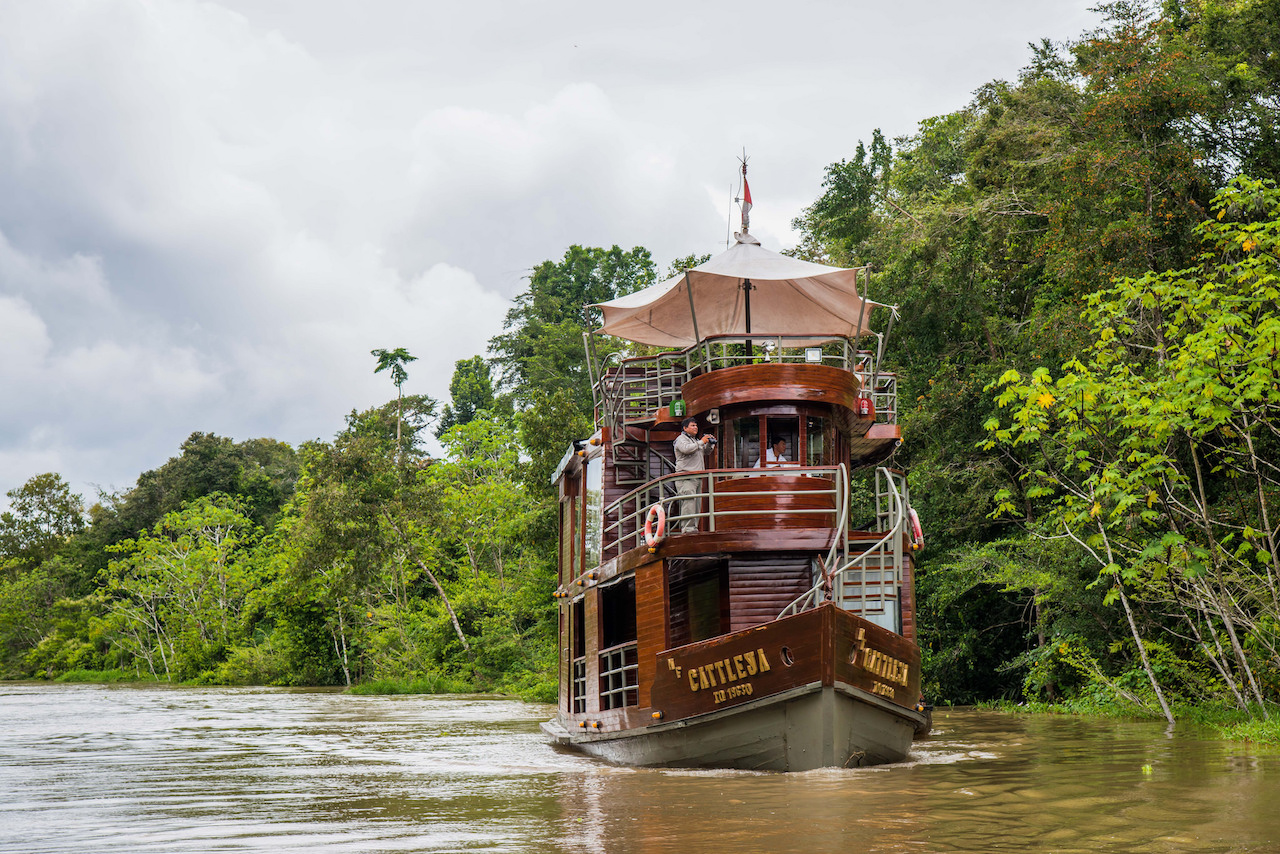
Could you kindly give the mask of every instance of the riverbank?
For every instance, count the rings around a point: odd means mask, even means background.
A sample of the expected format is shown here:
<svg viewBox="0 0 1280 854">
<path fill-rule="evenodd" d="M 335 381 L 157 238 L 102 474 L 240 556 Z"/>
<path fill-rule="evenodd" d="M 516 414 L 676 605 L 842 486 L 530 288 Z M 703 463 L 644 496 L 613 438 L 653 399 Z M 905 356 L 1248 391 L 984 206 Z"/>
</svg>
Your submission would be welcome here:
<svg viewBox="0 0 1280 854">
<path fill-rule="evenodd" d="M 526 673 L 520 678 L 482 684 L 440 674 L 423 674 L 394 678 L 381 678 L 345 687 L 345 693 L 366 696 L 420 695 L 480 695 L 518 700 L 533 703 L 555 703 L 558 688 L 554 681 Z M 27 684 L 114 684 L 203 686 L 213 684 L 206 681 L 194 680 L 171 682 L 146 678 L 134 673 L 118 670 L 92 670 L 83 669 L 69 671 L 49 680 L 20 680 Z M 310 686 L 318 688 L 340 688 L 344 686 Z M 237 686 L 242 687 L 272 687 L 268 686 Z"/>
<path fill-rule="evenodd" d="M 1171 706 L 1176 726 L 1198 727 L 1214 733 L 1219 737 L 1232 741 L 1280 746 L 1280 706 L 1272 705 L 1242 709 L 1217 705 L 1199 705 L 1175 704 Z M 978 704 L 978 708 L 1024 715 L 1036 714 L 1148 721 L 1157 721 L 1163 719 L 1159 710 L 1130 703 L 1118 702 L 1103 704 L 1085 701 L 1055 703 L 1026 703 L 994 702 Z"/>
</svg>

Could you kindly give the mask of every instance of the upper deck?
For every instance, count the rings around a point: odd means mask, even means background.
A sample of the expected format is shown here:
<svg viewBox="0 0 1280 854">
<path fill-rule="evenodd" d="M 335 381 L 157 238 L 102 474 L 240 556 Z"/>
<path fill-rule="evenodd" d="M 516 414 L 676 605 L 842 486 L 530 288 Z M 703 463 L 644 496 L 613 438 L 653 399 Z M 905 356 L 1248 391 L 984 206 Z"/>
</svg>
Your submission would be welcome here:
<svg viewBox="0 0 1280 854">
<path fill-rule="evenodd" d="M 727 335 L 705 339 L 683 350 L 626 358 L 617 353 L 605 357 L 593 385 L 599 427 L 607 439 L 618 485 L 636 485 L 674 471 L 674 459 L 668 446 L 684 415 L 694 415 L 721 440 L 714 467 L 747 468 L 759 463 L 762 438 L 781 437 L 792 451 L 788 463 L 814 465 L 847 463 L 856 468 L 880 462 L 894 451 L 902 439 L 897 423 L 897 375 L 876 368 L 876 353 L 858 349 L 844 337 Z"/>
<path fill-rule="evenodd" d="M 906 485 L 901 473 L 881 468 L 863 499 L 874 498 L 874 507 L 851 507 L 850 472 L 882 463 L 900 443 L 896 414 L 896 376 L 875 369 L 876 356 L 842 337 L 718 336 L 685 349 L 637 357 L 608 356 L 595 384 L 599 427 L 596 436 L 566 458 L 561 477 L 563 578 L 565 596 L 585 583 L 625 574 L 649 558 L 644 535 L 646 517 L 655 508 L 665 508 L 670 524 L 660 552 L 665 555 L 801 553 L 812 555 L 844 606 L 887 615 L 887 625 L 900 632 L 896 609 L 884 606 L 884 599 L 894 597 L 903 568 Z M 704 472 L 676 472 L 673 444 L 686 413 L 699 421 L 699 433 L 711 433 L 720 441 L 706 454 Z M 808 587 L 779 589 L 768 598 L 775 614 Z M 873 588 L 878 605 L 872 610 L 859 603 Z M 842 573 L 850 583 L 833 582 Z"/>
</svg>

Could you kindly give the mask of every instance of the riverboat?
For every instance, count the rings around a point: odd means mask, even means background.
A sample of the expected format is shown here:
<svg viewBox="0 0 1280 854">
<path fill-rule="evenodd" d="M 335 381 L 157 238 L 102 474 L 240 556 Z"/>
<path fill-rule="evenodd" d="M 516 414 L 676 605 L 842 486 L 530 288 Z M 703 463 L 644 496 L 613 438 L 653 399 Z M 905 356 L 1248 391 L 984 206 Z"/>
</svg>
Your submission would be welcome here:
<svg viewBox="0 0 1280 854">
<path fill-rule="evenodd" d="M 745 209 L 742 230 L 727 251 L 670 280 L 600 305 L 605 323 L 585 340 L 597 411 L 597 430 L 568 449 L 554 475 L 559 499 L 559 696 L 556 716 L 542 726 L 552 741 L 613 762 L 642 766 L 707 767 L 792 771 L 901 761 L 930 721 L 920 693 L 920 655 L 915 633 L 913 557 L 923 541 L 903 472 L 891 464 L 898 445 L 896 376 L 881 365 L 896 309 L 867 299 L 870 268 L 832 268 L 766 251 L 750 233 Z M 678 470 L 674 443 L 690 416 L 705 444 L 704 470 Z M 600 340 L 641 345 L 602 355 Z M 885 320 L 884 333 L 871 331 L 872 315 Z"/>
</svg>

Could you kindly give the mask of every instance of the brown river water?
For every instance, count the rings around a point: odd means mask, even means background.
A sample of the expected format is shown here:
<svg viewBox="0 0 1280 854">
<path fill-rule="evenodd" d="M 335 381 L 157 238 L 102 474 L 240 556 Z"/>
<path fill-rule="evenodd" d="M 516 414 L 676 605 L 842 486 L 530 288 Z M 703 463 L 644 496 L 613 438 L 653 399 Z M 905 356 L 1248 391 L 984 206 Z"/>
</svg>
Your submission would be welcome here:
<svg viewBox="0 0 1280 854">
<path fill-rule="evenodd" d="M 469 697 L 356 697 L 331 691 L 0 684 L 0 852 L 411 852 L 415 851 L 604 852 L 1280 852 L 1280 751 L 1222 741 L 1160 724 L 939 710 L 934 734 L 904 763 L 872 769 L 825 770 L 796 774 L 631 769 L 615 767 L 547 746 L 536 727 L 550 708 L 500 699 Z"/>
</svg>

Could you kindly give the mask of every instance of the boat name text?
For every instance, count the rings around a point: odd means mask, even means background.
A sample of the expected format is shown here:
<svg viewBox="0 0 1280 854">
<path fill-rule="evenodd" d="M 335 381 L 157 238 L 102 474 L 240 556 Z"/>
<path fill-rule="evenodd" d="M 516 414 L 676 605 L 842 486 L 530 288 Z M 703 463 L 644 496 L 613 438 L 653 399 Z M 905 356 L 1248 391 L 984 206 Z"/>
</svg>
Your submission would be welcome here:
<svg viewBox="0 0 1280 854">
<path fill-rule="evenodd" d="M 707 689 L 711 689 L 745 680 L 760 673 L 772 670 L 764 651 L 761 647 L 755 651 L 749 651 L 729 657 L 701 666 L 690 666 L 687 670 L 689 688 L 695 692 Z M 715 702 L 721 702 L 725 699 L 752 694 L 752 688 L 748 684 L 715 691 Z M 677 678 L 682 668 L 675 666 L 673 660 L 668 659 L 668 666 L 677 672 Z"/>
<path fill-rule="evenodd" d="M 865 628 L 858 628 L 855 644 L 849 658 L 850 663 L 865 669 L 877 677 L 904 687 L 908 686 L 910 668 L 907 663 L 866 645 Z M 872 692 L 886 696 L 893 696 L 893 689 L 878 683 L 873 687 Z"/>
</svg>

